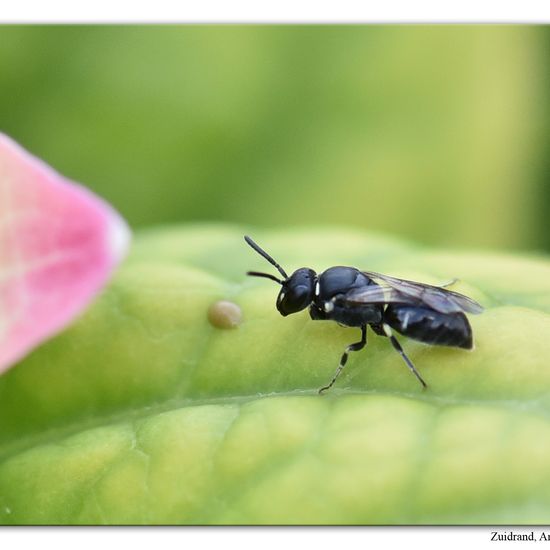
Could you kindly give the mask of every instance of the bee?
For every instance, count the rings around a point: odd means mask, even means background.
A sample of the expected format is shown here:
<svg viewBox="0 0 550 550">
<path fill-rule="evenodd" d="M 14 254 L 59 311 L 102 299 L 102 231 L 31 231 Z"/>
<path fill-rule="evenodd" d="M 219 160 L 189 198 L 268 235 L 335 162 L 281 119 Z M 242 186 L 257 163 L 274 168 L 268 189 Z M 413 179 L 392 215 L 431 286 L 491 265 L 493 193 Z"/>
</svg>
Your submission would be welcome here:
<svg viewBox="0 0 550 550">
<path fill-rule="evenodd" d="M 281 315 L 286 316 L 309 308 L 310 319 L 334 321 L 346 327 L 358 327 L 361 331 L 361 340 L 347 346 L 341 357 L 340 362 L 330 382 L 319 390 L 320 395 L 331 388 L 346 365 L 349 353 L 359 351 L 367 345 L 367 325 L 375 334 L 387 338 L 423 387 L 427 385 L 393 333 L 393 331 L 423 343 L 461 348 L 468 350 L 473 349 L 473 336 L 471 327 L 465 313 L 480 314 L 484 308 L 469 297 L 447 289 L 456 279 L 445 285 L 437 286 L 401 279 L 371 271 L 363 271 L 353 267 L 339 266 L 331 267 L 319 274 L 307 267 L 298 269 L 288 276 L 284 269 L 266 252 L 249 237 L 244 236 L 246 243 L 278 270 L 283 279 L 271 274 L 253 271 L 246 272 L 248 276 L 267 278 L 282 286 L 276 301 L 276 307 Z"/>
</svg>

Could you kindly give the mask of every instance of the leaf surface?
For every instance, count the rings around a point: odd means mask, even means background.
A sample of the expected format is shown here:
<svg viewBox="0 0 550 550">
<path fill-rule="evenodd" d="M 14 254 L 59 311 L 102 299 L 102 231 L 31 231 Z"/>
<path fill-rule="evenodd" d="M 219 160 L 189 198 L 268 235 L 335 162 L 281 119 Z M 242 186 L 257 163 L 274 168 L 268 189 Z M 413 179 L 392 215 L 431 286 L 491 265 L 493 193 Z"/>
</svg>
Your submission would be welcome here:
<svg viewBox="0 0 550 550">
<path fill-rule="evenodd" d="M 4 523 L 257 524 L 374 524 L 547 523 L 550 517 L 550 263 L 546 258 L 430 250 L 384 236 L 341 229 L 318 228 L 280 231 L 246 231 L 234 226 L 205 225 L 157 229 L 140 235 L 130 257 L 101 297 L 74 326 L 43 346 L 0 379 L 0 520 Z M 386 340 L 370 333 L 367 349 L 351 356 L 334 389 L 322 397 L 316 391 L 329 380 L 346 345 L 357 340 L 360 332 L 328 322 L 311 322 L 306 312 L 283 318 L 274 309 L 278 286 L 270 281 L 244 277 L 246 270 L 268 271 L 271 267 L 242 241 L 244 233 L 249 234 L 289 272 L 305 265 L 320 271 L 332 265 L 349 265 L 434 284 L 460 278 L 454 290 L 467 294 L 487 307 L 482 315 L 470 316 L 476 345 L 475 351 L 431 347 L 400 337 L 401 342 L 430 387 L 424 391 Z M 208 324 L 207 311 L 220 298 L 240 305 L 244 319 L 236 329 L 221 329 Z"/>
</svg>

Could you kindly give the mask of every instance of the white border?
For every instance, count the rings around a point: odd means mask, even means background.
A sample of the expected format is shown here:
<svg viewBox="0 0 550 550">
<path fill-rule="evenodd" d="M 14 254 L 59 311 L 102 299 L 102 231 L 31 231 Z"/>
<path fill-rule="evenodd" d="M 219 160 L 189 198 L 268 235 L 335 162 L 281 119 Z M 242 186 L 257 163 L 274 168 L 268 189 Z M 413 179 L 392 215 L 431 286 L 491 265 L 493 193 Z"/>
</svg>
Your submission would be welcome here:
<svg viewBox="0 0 550 550">
<path fill-rule="evenodd" d="M 523 0 L 519 1 L 501 0 L 466 0 L 451 2 L 428 0 L 413 1 L 409 0 L 277 0 L 204 0 L 192 2 L 181 0 L 156 0 L 152 2 L 121 0 L 101 0 L 76 2 L 72 0 L 19 0 L 15 2 L 4 2 L 0 14 L 0 22 L 7 23 L 263 23 L 499 23 L 533 23 L 550 22 L 550 2 L 546 0 Z"/>
<path fill-rule="evenodd" d="M 448 550 L 471 548 L 479 549 L 508 547 L 520 548 L 534 543 L 527 541 L 517 541 L 491 542 L 491 531 L 517 534 L 534 532 L 537 540 L 543 531 L 548 534 L 550 530 L 539 527 L 521 527 L 513 528 L 484 526 L 467 528 L 445 527 L 336 527 L 329 528 L 295 527 L 160 527 L 138 528 L 127 527 L 19 528 L 0 528 L 0 540 L 5 547 L 12 548 L 30 547 L 45 550 L 97 550 L 98 546 L 103 550 L 138 549 L 160 548 L 164 550 L 205 550 L 209 549 L 222 550 L 288 550 L 308 548 L 342 548 L 346 550 L 366 550 L 370 548 L 380 550 L 421 548 L 427 550 L 444 548 Z"/>
</svg>

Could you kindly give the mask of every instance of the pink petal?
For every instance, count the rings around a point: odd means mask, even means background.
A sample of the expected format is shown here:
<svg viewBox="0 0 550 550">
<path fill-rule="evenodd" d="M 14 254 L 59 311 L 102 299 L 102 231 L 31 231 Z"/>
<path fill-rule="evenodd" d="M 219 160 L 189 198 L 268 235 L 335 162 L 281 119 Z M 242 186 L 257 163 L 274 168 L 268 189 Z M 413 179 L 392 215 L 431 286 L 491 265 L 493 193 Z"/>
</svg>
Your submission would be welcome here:
<svg viewBox="0 0 550 550">
<path fill-rule="evenodd" d="M 84 309 L 108 280 L 113 270 L 123 257 L 128 247 L 130 233 L 123 219 L 105 202 L 86 189 L 66 179 L 0 132 L 0 372 L 19 360 L 33 348 L 65 327 Z"/>
</svg>

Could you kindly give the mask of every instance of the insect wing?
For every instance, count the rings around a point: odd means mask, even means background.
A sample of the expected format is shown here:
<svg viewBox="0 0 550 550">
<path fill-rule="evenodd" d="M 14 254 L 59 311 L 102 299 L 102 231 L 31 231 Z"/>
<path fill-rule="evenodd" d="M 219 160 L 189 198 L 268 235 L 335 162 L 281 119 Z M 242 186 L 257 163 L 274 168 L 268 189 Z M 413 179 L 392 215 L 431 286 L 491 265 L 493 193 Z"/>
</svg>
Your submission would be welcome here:
<svg viewBox="0 0 550 550">
<path fill-rule="evenodd" d="M 396 289 L 389 286 L 370 285 L 362 288 L 357 288 L 352 290 L 345 294 L 345 301 L 353 303 L 367 303 L 372 304 L 395 303 L 420 304 L 420 300 L 416 297 L 411 296 L 400 292 Z"/>
<path fill-rule="evenodd" d="M 373 279 L 377 279 L 389 286 L 383 287 L 368 286 L 364 288 L 353 290 L 346 295 L 346 300 L 355 303 L 391 303 L 422 304 L 442 313 L 466 312 L 475 314 L 483 312 L 482 306 L 467 296 L 435 286 L 392 277 L 375 272 L 364 271 L 364 274 Z"/>
</svg>

